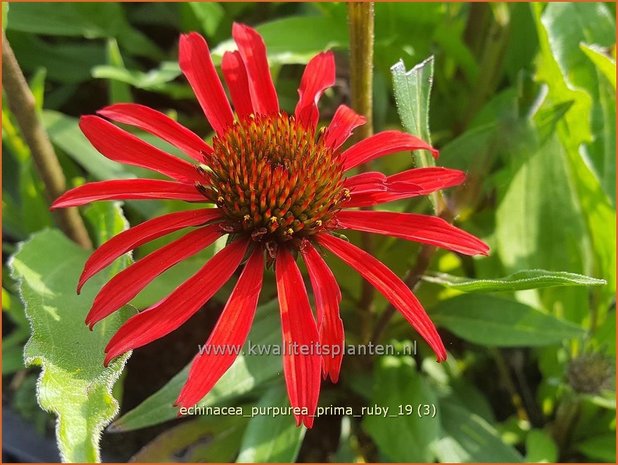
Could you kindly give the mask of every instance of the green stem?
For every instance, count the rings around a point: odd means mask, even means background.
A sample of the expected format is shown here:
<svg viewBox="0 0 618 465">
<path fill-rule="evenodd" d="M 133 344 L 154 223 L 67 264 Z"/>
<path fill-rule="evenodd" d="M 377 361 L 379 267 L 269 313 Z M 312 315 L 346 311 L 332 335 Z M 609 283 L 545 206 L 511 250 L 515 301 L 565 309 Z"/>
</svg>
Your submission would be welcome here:
<svg viewBox="0 0 618 465">
<path fill-rule="evenodd" d="M 30 150 L 36 169 L 44 184 L 48 198 L 51 202 L 66 190 L 66 181 L 61 167 L 36 109 L 35 101 L 8 41 L 3 32 L 2 37 L 2 81 L 9 107 L 16 120 L 22 135 Z M 76 208 L 57 209 L 54 213 L 60 227 L 68 237 L 84 248 L 89 249 L 93 247 L 85 226 Z"/>
<path fill-rule="evenodd" d="M 373 135 L 372 112 L 373 80 L 374 11 L 374 2 L 350 2 L 348 6 L 350 53 L 350 79 L 352 108 L 367 119 L 367 123 L 359 128 L 355 135 L 358 140 L 364 139 Z M 363 311 L 361 336 L 364 341 L 369 337 L 371 321 L 370 312 L 375 290 L 367 281 L 363 280 L 360 302 L 360 307 Z M 373 247 L 373 242 L 370 235 L 364 234 L 362 238 L 362 248 L 371 254 Z M 370 168 L 366 165 L 361 165 L 358 170 L 362 172 Z"/>
</svg>

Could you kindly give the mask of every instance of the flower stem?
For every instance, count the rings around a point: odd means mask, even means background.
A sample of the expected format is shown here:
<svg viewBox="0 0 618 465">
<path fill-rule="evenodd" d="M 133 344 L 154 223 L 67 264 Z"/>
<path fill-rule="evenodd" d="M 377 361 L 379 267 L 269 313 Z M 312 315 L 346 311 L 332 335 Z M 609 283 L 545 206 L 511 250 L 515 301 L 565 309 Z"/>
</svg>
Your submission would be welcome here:
<svg viewBox="0 0 618 465">
<path fill-rule="evenodd" d="M 350 2 L 348 6 L 350 52 L 350 79 L 352 108 L 367 119 L 367 123 L 359 128 L 356 133 L 357 140 L 364 139 L 373 135 L 372 105 L 373 87 L 373 56 L 374 34 L 374 2 Z M 366 339 L 370 332 L 369 328 L 371 323 L 369 315 L 374 295 L 374 289 L 367 281 L 363 280 L 360 302 L 361 311 L 364 309 L 361 338 Z M 370 235 L 364 234 L 362 238 L 362 248 L 370 253 L 373 248 L 373 242 Z M 362 172 L 370 168 L 366 165 L 361 165 L 358 170 Z"/>
<path fill-rule="evenodd" d="M 2 82 L 5 89 L 9 107 L 16 119 L 22 135 L 30 150 L 36 170 L 43 181 L 48 198 L 51 201 L 63 193 L 66 187 L 66 181 L 63 172 L 50 141 L 44 129 L 37 111 L 34 97 L 28 86 L 14 54 L 6 37 L 3 32 L 2 37 Z M 84 248 L 89 249 L 93 247 L 85 226 L 76 208 L 58 209 L 54 213 L 60 227 L 68 237 Z"/>
<path fill-rule="evenodd" d="M 349 2 L 348 7 L 350 51 L 350 79 L 352 107 L 358 113 L 366 117 L 367 123 L 359 128 L 356 132 L 356 138 L 363 139 L 373 135 L 372 105 L 373 67 L 374 23 L 374 2 Z"/>
</svg>

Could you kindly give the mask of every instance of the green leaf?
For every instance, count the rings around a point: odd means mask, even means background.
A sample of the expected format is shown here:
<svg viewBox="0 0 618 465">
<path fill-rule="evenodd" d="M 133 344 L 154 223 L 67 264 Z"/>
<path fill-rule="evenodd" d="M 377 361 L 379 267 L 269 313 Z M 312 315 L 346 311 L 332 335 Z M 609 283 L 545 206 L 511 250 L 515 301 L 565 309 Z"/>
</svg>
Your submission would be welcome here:
<svg viewBox="0 0 618 465">
<path fill-rule="evenodd" d="M 580 209 L 575 201 L 572 182 L 567 171 L 564 151 L 556 139 L 552 138 L 548 143 L 539 148 L 515 173 L 496 211 L 498 250 L 507 269 L 515 271 L 521 269 L 534 268 L 581 271 L 585 231 Z"/>
<path fill-rule="evenodd" d="M 259 307 L 246 345 L 242 354 L 237 357 L 234 363 L 205 398 L 197 405 L 202 406 L 211 406 L 234 401 L 240 397 L 250 393 L 253 389 L 281 373 L 281 360 L 279 355 L 249 353 L 249 344 L 270 347 L 281 342 L 279 334 L 279 320 L 277 316 L 278 306 L 277 301 Z M 178 410 L 172 406 L 187 378 L 189 365 L 176 375 L 163 387 L 139 405 L 125 414 L 110 426 L 110 430 L 117 431 L 127 431 L 141 428 L 161 423 L 176 418 Z"/>
<path fill-rule="evenodd" d="M 157 59 L 162 57 L 159 49 L 145 36 L 140 32 L 132 28 L 125 17 L 123 6 L 118 3 L 103 3 L 99 4 L 81 3 L 59 3 L 55 4 L 41 3 L 22 3 L 11 8 L 9 15 L 10 23 L 9 30 L 13 30 L 37 34 L 74 37 L 84 37 L 88 39 L 105 38 L 117 38 L 122 45 L 133 54 Z"/>
<path fill-rule="evenodd" d="M 213 2 L 187 2 L 190 8 L 201 24 L 204 33 L 208 36 L 214 35 L 219 25 L 225 14 L 223 7 L 217 3 Z"/>
<path fill-rule="evenodd" d="M 127 102 L 131 102 L 133 101 L 129 86 L 123 82 L 115 80 L 110 80 L 109 87 L 109 99 L 110 103 Z M 108 39 L 106 49 L 106 53 L 108 65 L 120 68 L 125 68 L 124 61 L 116 40 L 114 39 Z"/>
<path fill-rule="evenodd" d="M 83 289 L 81 296 L 76 294 L 75 287 L 81 270 L 89 253 L 70 241 L 57 230 L 46 230 L 36 234 L 21 246 L 10 262 L 13 277 L 19 281 L 20 290 L 32 328 L 32 335 L 24 350 L 26 366 L 38 366 L 42 368 L 37 391 L 39 404 L 44 410 L 52 412 L 57 416 L 56 435 L 63 460 L 73 462 L 92 462 L 100 460 L 99 445 L 101 431 L 118 412 L 118 402 L 112 395 L 112 387 L 119 377 L 128 358 L 128 354 L 112 362 L 108 368 L 103 367 L 104 348 L 108 340 L 127 316 L 127 311 L 122 311 L 110 316 L 90 331 L 83 322 L 97 291 L 106 279 L 104 275 L 96 277 Z"/>
<path fill-rule="evenodd" d="M 610 83 L 615 92 L 616 88 L 616 63 L 610 56 L 604 53 L 602 48 L 596 45 L 591 45 L 583 43 L 579 43 L 581 49 L 595 65 L 597 68 Z"/>
<path fill-rule="evenodd" d="M 580 327 L 547 314 L 519 302 L 482 294 L 465 294 L 441 302 L 432 309 L 431 316 L 436 325 L 446 328 L 463 339 L 476 344 L 499 347 L 540 346 L 557 343 L 563 340 L 582 336 L 584 332 Z"/>
<path fill-rule="evenodd" d="M 605 280 L 567 272 L 557 272 L 545 270 L 522 270 L 502 278 L 490 279 L 474 279 L 455 276 L 444 273 L 438 273 L 434 275 L 423 276 L 423 280 L 450 288 L 465 292 L 503 292 L 559 286 L 597 286 L 606 284 Z"/>
<path fill-rule="evenodd" d="M 333 48 L 347 48 L 348 42 L 347 25 L 333 18 L 317 16 L 292 16 L 257 25 L 256 29 L 262 36 L 266 44 L 269 61 L 270 65 L 291 64 L 305 64 L 318 52 Z M 221 43 L 212 50 L 213 57 L 219 62 L 225 51 L 235 50 L 236 46 L 231 39 Z"/>
<path fill-rule="evenodd" d="M 431 89 L 433 81 L 434 57 L 432 56 L 407 71 L 402 60 L 391 67 L 395 98 L 399 115 L 403 125 L 407 132 L 418 137 L 431 144 L 429 125 L 429 108 Z M 421 166 L 434 166 L 433 159 L 430 154 L 423 152 L 417 159 Z"/>
<path fill-rule="evenodd" d="M 505 169 L 504 173 L 510 180 L 506 188 L 499 186 L 499 203 L 496 213 L 496 249 L 507 272 L 514 272 L 524 269 L 562 270 L 582 274 L 591 274 L 587 268 L 590 257 L 589 239 L 582 208 L 578 201 L 575 190 L 574 179 L 570 170 L 565 150 L 555 134 L 547 142 L 539 146 L 531 144 L 527 155 L 524 149 L 511 152 L 511 164 L 517 164 L 517 160 L 523 158 L 521 165 Z M 565 289 L 547 289 L 539 294 L 546 308 L 551 311 L 560 309 L 565 318 L 580 324 L 588 317 L 588 290 L 580 287 L 572 287 Z M 606 278 L 605 270 L 597 270 L 594 274 Z"/>
<path fill-rule="evenodd" d="M 5 31 L 7 26 L 7 18 L 9 7 L 9 6 L 8 2 L 2 2 L 2 7 L 1 5 L 2 11 L 2 30 Z"/>
<path fill-rule="evenodd" d="M 615 433 L 606 433 L 608 434 L 603 434 L 592 437 L 578 443 L 573 447 L 577 450 L 584 454 L 594 461 L 599 461 L 611 463 L 616 463 L 616 438 Z"/>
<path fill-rule="evenodd" d="M 131 70 L 117 64 L 113 65 L 103 65 L 94 67 L 91 75 L 95 78 L 107 79 L 127 84 L 140 89 L 152 91 L 165 91 L 169 83 L 177 78 L 181 73 L 180 69 L 177 63 L 164 61 L 156 68 L 146 72 Z"/>
<path fill-rule="evenodd" d="M 393 80 L 395 101 L 402 124 L 408 133 L 418 137 L 430 144 L 431 140 L 429 125 L 429 115 L 430 97 L 433 80 L 434 66 L 434 57 L 433 56 L 414 66 L 411 70 L 407 71 L 402 60 L 391 67 L 391 72 Z M 436 166 L 433 156 L 428 151 L 415 151 L 413 154 L 416 165 L 423 167 Z M 439 200 L 439 191 L 430 195 L 434 210 L 437 211 Z"/>
<path fill-rule="evenodd" d="M 90 79 L 90 71 L 92 67 L 103 62 L 105 58 L 105 51 L 102 44 L 88 43 L 73 44 L 67 43 L 50 44 L 31 34 L 14 31 L 8 31 L 9 40 L 22 69 L 31 73 L 40 68 L 45 68 L 47 72 L 47 78 L 51 81 L 69 84 L 76 84 Z"/>
<path fill-rule="evenodd" d="M 379 448 L 382 455 L 393 461 L 400 462 L 432 462 L 434 458 L 434 446 L 440 435 L 440 414 L 438 410 L 435 416 L 418 417 L 419 404 L 428 405 L 431 411 L 438 403 L 435 391 L 431 389 L 425 380 L 415 368 L 412 357 L 400 357 L 386 356 L 379 360 L 374 377 L 373 397 L 369 406 L 389 407 L 385 417 L 376 413 L 366 414 L 363 421 L 363 427 Z"/>
<path fill-rule="evenodd" d="M 33 95 L 35 100 L 35 104 L 37 111 L 42 111 L 44 104 L 44 99 L 45 85 L 47 72 L 45 68 L 39 68 L 29 80 L 29 86 Z"/>
<path fill-rule="evenodd" d="M 305 434 L 306 428 L 296 426 L 294 417 L 290 415 L 273 416 L 269 415 L 257 415 L 251 419 L 244 434 L 237 462 L 246 463 L 291 463 L 295 462 Z M 257 405 L 257 408 L 279 407 L 288 405 L 287 395 L 284 384 L 280 383 L 270 388 L 262 397 Z"/>
<path fill-rule="evenodd" d="M 481 417 L 469 411 L 460 405 L 447 399 L 440 402 L 441 422 L 445 435 L 436 446 L 436 452 L 441 462 L 501 462 L 518 463 L 523 461 L 521 455 L 514 449 L 503 442 L 495 428 Z"/>
<path fill-rule="evenodd" d="M 176 462 L 180 460 L 188 462 L 216 462 L 227 463 L 233 460 L 237 453 L 241 437 L 247 423 L 247 419 L 243 417 L 229 416 L 200 416 L 193 420 L 186 421 L 164 431 L 147 444 L 135 455 L 131 458 L 131 462 Z"/>
<path fill-rule="evenodd" d="M 533 429 L 526 435 L 526 462 L 532 463 L 537 462 L 544 462 L 553 463 L 558 460 L 558 448 L 551 436 L 546 431 L 537 429 Z"/>
<path fill-rule="evenodd" d="M 615 90 L 596 68 L 580 47 L 580 43 L 593 44 L 603 47 L 611 47 L 615 42 L 615 24 L 613 16 L 603 3 L 551 3 L 542 12 L 540 4 L 532 6 L 540 39 L 541 58 L 537 74 L 539 80 L 547 83 L 549 88 L 549 97 L 553 102 L 571 100 L 575 102 L 566 119 L 567 135 L 574 147 L 579 148 L 579 144 L 585 144 L 585 149 L 580 152 L 593 167 L 606 193 L 615 205 Z"/>
</svg>

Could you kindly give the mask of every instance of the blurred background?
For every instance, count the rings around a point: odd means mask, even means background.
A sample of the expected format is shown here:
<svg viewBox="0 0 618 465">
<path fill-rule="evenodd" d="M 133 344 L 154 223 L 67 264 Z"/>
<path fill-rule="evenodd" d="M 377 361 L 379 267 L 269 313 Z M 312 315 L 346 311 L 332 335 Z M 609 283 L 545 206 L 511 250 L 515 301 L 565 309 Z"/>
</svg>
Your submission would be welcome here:
<svg viewBox="0 0 618 465">
<path fill-rule="evenodd" d="M 186 374 L 185 367 L 209 333 L 229 293 L 229 285 L 188 324 L 168 337 L 133 353 L 111 393 L 120 402 L 120 414 L 101 438 L 102 460 L 167 461 L 520 462 L 615 462 L 615 3 L 376 3 L 373 98 L 374 131 L 403 127 L 394 94 L 392 66 L 402 60 L 407 70 L 431 56 L 435 57 L 429 116 L 432 144 L 442 152 L 437 164 L 467 171 L 466 185 L 446 192 L 457 225 L 483 238 L 493 248 L 490 257 L 478 259 L 443 251 L 436 253 L 416 293 L 440 329 L 451 356 L 439 366 L 419 339 L 415 355 L 345 357 L 340 383 L 323 382 L 321 406 L 387 406 L 404 409 L 398 418 L 338 414 L 319 417 L 311 430 L 296 428 L 292 417 L 199 416 L 178 420 L 171 405 Z M 321 119 L 327 123 L 340 103 L 350 104 L 349 34 L 346 3 L 19 3 L 3 4 L 3 28 L 34 95 L 38 112 L 58 157 L 69 188 L 93 180 L 139 177 L 146 171 L 108 161 L 89 145 L 77 126 L 78 118 L 115 102 L 136 102 L 163 111 L 207 139 L 213 134 L 176 62 L 179 33 L 197 30 L 207 38 L 216 64 L 231 44 L 231 24 L 236 21 L 252 25 L 263 35 L 282 108 L 292 113 L 304 64 L 318 52 L 329 48 L 336 52 L 337 84 L 321 99 Z M 46 357 L 38 358 L 31 342 L 29 367 L 24 366 L 24 347 L 46 302 L 22 304 L 19 272 L 6 264 L 23 240 L 64 240 L 41 232 L 55 227 L 44 188 L 4 94 L 2 118 L 3 314 L 3 448 L 5 461 L 57 461 L 54 414 L 44 412 L 37 403 L 38 364 L 67 373 L 58 345 L 41 338 Z M 237 364 L 207 399 L 210 406 L 287 405 L 279 357 L 260 357 Z M 179 208 L 172 200 L 89 206 L 82 212 L 95 245 L 124 227 Z M 349 344 L 359 344 L 387 306 L 377 295 L 367 318 L 358 316 L 361 279 L 329 259 L 343 291 L 342 314 Z M 166 295 L 212 255 L 212 249 L 166 272 L 131 303 L 140 310 Z M 374 238 L 374 253 L 401 277 L 414 266 L 419 246 L 398 240 Z M 265 343 L 280 334 L 272 275 L 267 275 L 261 306 L 250 340 Z M 399 349 L 415 343 L 416 335 L 402 318 L 395 315 L 379 339 Z M 67 423 L 79 418 L 107 421 L 114 415 L 79 400 L 58 407 Z M 375 168 L 390 174 L 414 166 L 409 153 L 376 161 Z M 431 202 L 425 198 L 387 204 L 394 211 L 431 212 Z M 65 308 L 63 327 L 80 333 L 86 308 Z M 78 354 L 102 353 L 107 335 L 93 341 L 86 328 Z M 178 236 L 170 235 L 139 248 L 136 259 Z M 84 443 L 98 443 L 97 426 L 84 425 Z M 437 415 L 406 414 L 406 406 L 435 408 Z M 71 387 L 60 379 L 59 386 L 39 385 L 44 396 Z M 67 283 L 54 295 L 74 295 L 74 283 Z M 153 137 L 140 133 L 146 141 L 173 151 Z M 60 433 L 61 447 L 72 447 Z"/>
</svg>

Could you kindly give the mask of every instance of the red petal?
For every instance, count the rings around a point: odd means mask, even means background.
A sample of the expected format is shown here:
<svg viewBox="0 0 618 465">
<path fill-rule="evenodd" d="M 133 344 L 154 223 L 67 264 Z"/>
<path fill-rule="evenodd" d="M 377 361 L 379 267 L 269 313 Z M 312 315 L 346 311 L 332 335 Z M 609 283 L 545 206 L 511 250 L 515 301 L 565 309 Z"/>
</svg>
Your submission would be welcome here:
<svg viewBox="0 0 618 465">
<path fill-rule="evenodd" d="M 98 116 L 89 115 L 81 117 L 79 126 L 94 147 L 102 154 L 113 161 L 146 168 L 159 172 L 177 180 L 191 183 L 200 179 L 195 166 L 182 159 L 173 156 L 147 143 Z"/>
<path fill-rule="evenodd" d="M 427 342 L 437 355 L 438 361 L 444 361 L 447 356 L 443 343 L 433 323 L 428 316 L 420 303 L 406 284 L 381 262 L 371 255 L 361 249 L 346 241 L 327 234 L 319 234 L 317 238 L 318 243 L 325 247 L 355 270 L 365 279 L 373 285 L 395 307 Z"/>
<path fill-rule="evenodd" d="M 117 200 L 164 199 L 173 199 L 194 202 L 206 201 L 204 197 L 193 185 L 163 180 L 143 179 L 123 179 L 88 183 L 65 192 L 53 202 L 51 209 L 78 206 L 101 200 Z"/>
<path fill-rule="evenodd" d="M 275 264 L 275 268 L 277 287 L 281 316 L 284 350 L 283 363 L 287 389 L 291 407 L 306 409 L 308 415 L 296 415 L 297 427 L 302 422 L 308 428 L 312 427 L 318 400 L 320 385 L 321 357 L 317 355 L 315 350 L 319 343 L 319 336 L 306 291 L 300 271 L 293 257 L 285 247 L 279 247 Z"/>
<path fill-rule="evenodd" d="M 338 227 L 386 235 L 437 246 L 468 255 L 482 254 L 487 255 L 489 248 L 484 242 L 472 235 L 450 224 L 441 218 L 432 216 L 417 214 L 362 210 L 357 211 L 351 210 L 342 210 L 336 216 Z"/>
<path fill-rule="evenodd" d="M 80 277 L 77 292 L 79 293 L 82 287 L 88 279 L 110 264 L 125 253 L 145 243 L 185 227 L 198 226 L 221 217 L 220 210 L 215 208 L 183 211 L 160 216 L 144 222 L 118 234 L 100 246 L 89 258 Z"/>
<path fill-rule="evenodd" d="M 154 279 L 168 269 L 185 259 L 199 252 L 213 243 L 221 234 L 220 230 L 218 225 L 210 225 L 193 231 L 145 256 L 120 272 L 104 285 L 95 298 L 91 309 L 86 318 L 86 323 L 91 327 L 96 323 L 129 302 Z"/>
<path fill-rule="evenodd" d="M 227 128 L 233 124 L 233 114 L 226 95 L 211 58 L 208 46 L 204 38 L 197 33 L 181 34 L 179 49 L 179 66 L 190 84 L 209 122 L 217 134 L 223 133 Z"/>
<path fill-rule="evenodd" d="M 325 144 L 335 150 L 341 146 L 351 135 L 354 129 L 366 123 L 366 117 L 359 115 L 350 108 L 345 105 L 340 105 L 337 109 L 333 117 L 329 126 L 327 127 L 325 135 Z"/>
<path fill-rule="evenodd" d="M 420 139 L 404 132 L 391 130 L 378 133 L 357 143 L 342 153 L 341 158 L 344 166 L 344 170 L 348 170 L 382 156 L 398 152 L 423 149 L 431 151 L 434 157 L 438 157 L 438 151 Z"/>
<path fill-rule="evenodd" d="M 352 195 L 367 192 L 385 192 L 387 189 L 387 176 L 380 172 L 372 171 L 367 171 L 347 178 L 344 182 L 344 187 L 349 189 Z"/>
<path fill-rule="evenodd" d="M 354 207 L 369 206 L 431 193 L 437 190 L 451 187 L 461 184 L 465 179 L 465 173 L 461 171 L 438 167 L 431 167 L 427 168 L 414 168 L 389 176 L 380 184 L 377 180 L 373 186 L 367 183 L 353 189 L 348 184 L 354 185 L 362 183 L 357 178 L 371 173 L 362 173 L 347 179 L 344 185 L 351 189 L 351 197 L 345 206 L 349 208 Z"/>
<path fill-rule="evenodd" d="M 201 400 L 212 388 L 233 363 L 242 346 L 246 340 L 253 321 L 262 285 L 263 271 L 263 250 L 259 247 L 253 253 L 246 265 L 216 325 L 206 343 L 204 352 L 196 356 L 191 367 L 188 378 L 176 402 L 180 406 L 191 407 Z"/>
<path fill-rule="evenodd" d="M 253 108 L 252 104 L 248 78 L 246 69 L 239 52 L 224 52 L 221 66 L 224 77 L 231 95 L 231 98 L 236 112 L 240 118 L 246 117 L 253 113 Z"/>
<path fill-rule="evenodd" d="M 306 240 L 301 251 L 307 267 L 314 294 L 318 319 L 318 326 L 321 346 L 323 350 L 327 347 L 328 353 L 324 350 L 322 355 L 324 378 L 328 373 L 333 384 L 338 381 L 340 369 L 343 358 L 345 337 L 343 324 L 339 312 L 339 306 L 341 299 L 341 293 L 337 282 L 332 272 L 324 260 L 312 245 Z"/>
<path fill-rule="evenodd" d="M 234 23 L 232 29 L 232 35 L 237 45 L 248 75 L 249 87 L 255 113 L 267 115 L 276 114 L 280 111 L 276 91 L 272 79 L 267 59 L 266 48 L 262 38 L 257 31 L 243 24 Z"/>
<path fill-rule="evenodd" d="M 162 139 L 179 148 L 189 156 L 199 162 L 205 161 L 205 155 L 209 155 L 213 153 L 213 149 L 198 136 L 187 128 L 160 112 L 146 106 L 132 103 L 119 103 L 106 107 L 97 113 L 108 118 L 114 121 L 134 126 L 150 133 Z"/>
<path fill-rule="evenodd" d="M 333 53 L 329 51 L 320 53 L 310 60 L 304 71 L 298 91 L 299 95 L 299 100 L 295 110 L 295 117 L 303 126 L 309 129 L 314 130 L 319 120 L 319 112 L 317 104 L 323 92 L 328 88 L 334 85 L 335 81 L 335 63 Z"/>
<path fill-rule="evenodd" d="M 162 337 L 179 327 L 201 308 L 225 283 L 232 275 L 240 263 L 247 248 L 247 242 L 241 241 L 236 241 L 223 249 L 214 256 L 195 274 L 181 285 L 167 297 L 158 303 L 127 320 L 112 338 L 105 349 L 106 353 L 105 364 L 117 356 L 128 351 L 142 346 Z"/>
</svg>

